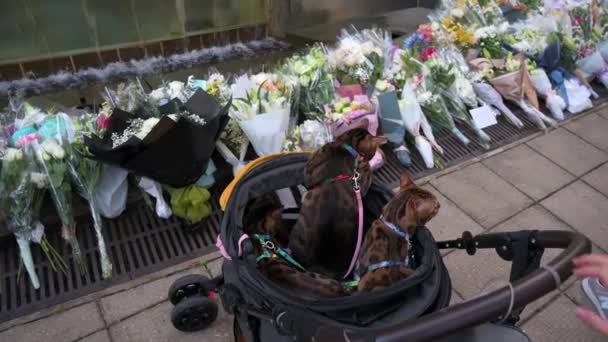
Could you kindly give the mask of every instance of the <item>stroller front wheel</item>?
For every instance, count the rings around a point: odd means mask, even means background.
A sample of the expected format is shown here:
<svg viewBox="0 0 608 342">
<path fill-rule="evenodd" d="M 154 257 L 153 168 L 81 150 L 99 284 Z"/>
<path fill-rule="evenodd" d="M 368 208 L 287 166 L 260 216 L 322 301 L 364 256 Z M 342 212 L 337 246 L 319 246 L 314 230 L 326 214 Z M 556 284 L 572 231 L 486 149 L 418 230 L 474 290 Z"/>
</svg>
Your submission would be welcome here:
<svg viewBox="0 0 608 342">
<path fill-rule="evenodd" d="M 218 311 L 218 307 L 216 303 L 205 297 L 199 296 L 187 298 L 174 307 L 171 314 L 171 319 L 175 328 L 181 331 L 188 332 L 200 331 L 208 327 L 217 317 Z"/>
<path fill-rule="evenodd" d="M 168 296 L 169 301 L 174 305 L 176 305 L 186 298 L 202 295 L 203 296 L 207 296 L 208 292 L 213 290 L 214 286 L 207 277 L 200 275 L 193 274 L 182 277 L 176 280 L 169 289 Z"/>
</svg>

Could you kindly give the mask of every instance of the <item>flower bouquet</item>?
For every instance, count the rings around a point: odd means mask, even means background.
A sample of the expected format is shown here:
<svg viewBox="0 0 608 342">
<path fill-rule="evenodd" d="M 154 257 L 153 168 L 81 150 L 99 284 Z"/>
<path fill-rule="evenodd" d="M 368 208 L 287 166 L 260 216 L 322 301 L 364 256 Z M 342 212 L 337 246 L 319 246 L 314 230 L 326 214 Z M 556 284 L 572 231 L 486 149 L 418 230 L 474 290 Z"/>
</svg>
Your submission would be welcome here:
<svg viewBox="0 0 608 342">
<path fill-rule="evenodd" d="M 354 96 L 352 100 L 348 98 L 342 98 L 335 101 L 327 107 L 326 118 L 330 133 L 333 139 L 353 128 L 360 127 L 362 122 L 367 122 L 367 128 L 370 133 L 375 136 L 378 132 L 378 118 L 374 107 L 367 95 L 361 94 Z"/>
<path fill-rule="evenodd" d="M 335 95 L 335 84 L 333 75 L 329 71 L 327 58 L 324 52 L 325 48 L 320 45 L 314 45 L 305 55 L 296 55 L 287 60 L 286 65 L 287 72 L 293 75 L 297 78 L 300 88 L 300 93 L 299 108 L 302 114 L 307 118 L 313 120 L 322 120 L 324 115 L 324 106 L 332 101 Z"/>
<path fill-rule="evenodd" d="M 107 126 L 104 133 L 84 137 L 84 141 L 94 158 L 103 162 L 119 166 L 140 176 L 144 176 L 164 184 L 179 187 L 195 183 L 207 168 L 207 164 L 215 148 L 215 142 L 227 121 L 227 112 L 230 106 L 230 101 L 223 107 L 210 95 L 199 89 L 182 105 L 176 99 L 173 113 L 157 117 L 143 118 L 115 107 L 108 119 Z"/>
<path fill-rule="evenodd" d="M 514 102 L 521 107 L 531 120 L 541 129 L 546 129 L 545 123 L 555 127 L 556 122 L 542 113 L 539 109 L 537 94 L 532 84 L 527 69 L 527 65 L 525 57 L 521 54 L 514 57 L 510 52 L 505 59 L 491 59 L 481 58 L 470 61 L 469 63 L 488 79 L 495 89 L 505 98 Z"/>
<path fill-rule="evenodd" d="M 48 260 L 51 267 L 55 270 L 67 271 L 67 266 L 61 257 L 48 242 L 44 235 L 44 227 L 38 220 L 39 215 L 47 184 L 47 177 L 40 172 L 35 161 L 34 153 L 29 144 L 39 138 L 36 133 L 30 133 L 21 136 L 21 148 L 8 147 L 0 157 L 2 166 L 0 168 L 0 207 L 4 214 L 9 231 L 15 235 L 19 248 L 21 259 L 29 276 L 32 286 L 38 290 L 40 286 L 39 280 L 36 274 L 30 246 L 32 242 L 39 243 Z"/>
<path fill-rule="evenodd" d="M 399 102 L 400 112 L 402 119 L 409 134 L 414 137 L 414 143 L 418 151 L 422 157 L 426 167 L 430 169 L 434 167 L 435 161 L 433 154 L 433 148 L 443 155 L 443 150 L 436 142 L 430 125 L 418 102 L 416 94 L 412 85 L 408 81 L 403 88 L 400 101 Z"/>
<path fill-rule="evenodd" d="M 72 190 L 69 172 L 69 165 L 65 146 L 69 146 L 67 139 L 68 130 L 67 126 L 72 124 L 70 120 L 65 114 L 57 114 L 47 118 L 38 130 L 41 140 L 41 144 L 35 139 L 30 145 L 33 150 L 38 166 L 48 179 L 48 186 L 59 217 L 62 223 L 62 237 L 68 242 L 71 247 L 73 256 L 79 267 L 82 275 L 87 272 L 86 263 L 82 254 L 76 234 L 76 224 L 73 213 L 72 200 Z"/>
<path fill-rule="evenodd" d="M 582 71 L 584 76 L 589 80 L 595 78 L 601 82 L 608 89 L 608 65 L 597 46 L 603 39 L 594 28 L 594 16 L 592 12 L 592 6 L 591 2 L 584 2 L 570 9 L 570 14 L 572 22 L 572 32 L 573 38 L 578 49 L 578 59 L 575 65 Z"/>
<path fill-rule="evenodd" d="M 232 86 L 234 105 L 230 113 L 230 117 L 238 122 L 241 128 L 252 145 L 256 153 L 260 156 L 276 153 L 281 151 L 285 142 L 290 123 L 290 114 L 292 98 L 295 86 L 289 84 L 287 80 L 282 78 L 278 74 L 261 73 L 253 75 L 241 75 Z"/>
<path fill-rule="evenodd" d="M 564 116 L 563 112 L 567 107 L 565 100 L 556 93 L 548 76 L 543 68 L 535 68 L 530 71 L 530 80 L 536 90 L 545 101 L 547 107 L 551 112 L 553 117 L 558 121 L 564 120 Z"/>
<path fill-rule="evenodd" d="M 331 70 L 335 71 L 336 77 L 341 86 L 359 85 L 365 88 L 374 86 L 377 80 L 381 78 L 384 70 L 384 43 L 384 33 L 379 31 L 371 30 L 364 30 L 359 32 L 351 33 L 344 31 L 338 41 L 336 48 L 328 52 L 327 59 Z"/>
<path fill-rule="evenodd" d="M 93 114 L 84 114 L 75 119 L 76 133 L 76 137 L 69 147 L 67 155 L 67 163 L 69 174 L 73 183 L 81 196 L 88 201 L 98 245 L 100 256 L 102 275 L 104 279 L 111 277 L 112 273 L 112 264 L 107 251 L 105 240 L 102 233 L 103 224 L 98 206 L 94 194 L 100 182 L 102 174 L 102 164 L 96 160 L 92 159 L 92 155 L 84 143 L 83 137 L 87 135 L 96 134 L 99 132 L 98 122 Z"/>
<path fill-rule="evenodd" d="M 313 151 L 321 147 L 331 141 L 328 127 L 320 121 L 312 120 L 305 120 L 302 124 L 296 127 L 291 137 L 287 139 L 284 146 L 284 150 L 292 152 Z"/>
</svg>

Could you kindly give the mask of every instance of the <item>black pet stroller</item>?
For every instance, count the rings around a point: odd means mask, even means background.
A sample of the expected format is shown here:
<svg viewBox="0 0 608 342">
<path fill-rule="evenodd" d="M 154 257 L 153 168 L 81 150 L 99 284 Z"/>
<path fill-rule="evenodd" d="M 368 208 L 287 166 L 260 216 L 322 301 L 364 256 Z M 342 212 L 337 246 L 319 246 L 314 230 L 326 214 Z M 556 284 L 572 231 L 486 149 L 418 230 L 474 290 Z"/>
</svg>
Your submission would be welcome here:
<svg viewBox="0 0 608 342">
<path fill-rule="evenodd" d="M 303 171 L 307 158 L 307 154 L 283 154 L 257 162 L 235 182 L 230 192 L 221 228 L 220 237 L 226 252 L 232 260 L 224 260 L 221 276 L 212 280 L 199 276 L 187 276 L 175 282 L 169 292 L 170 301 L 176 305 L 172 313 L 172 322 L 177 329 L 184 331 L 197 331 L 205 328 L 216 319 L 218 308 L 216 302 L 206 296 L 211 291 L 219 293 L 224 309 L 234 316 L 234 341 L 515 341 L 529 341 L 528 337 L 515 326 L 525 305 L 554 290 L 572 274 L 572 258 L 591 251 L 590 241 L 580 234 L 563 231 L 522 231 L 507 233 L 493 233 L 475 236 L 465 231 L 461 238 L 437 243 L 427 228 L 420 228 L 413 238 L 414 252 L 417 269 L 413 275 L 381 291 L 333 299 L 305 300 L 265 278 L 256 268 L 256 259 L 250 239 L 241 240 L 243 213 L 249 200 L 268 192 L 289 188 L 298 197 L 298 185 L 303 183 Z M 512 263 L 509 285 L 471 300 L 449 307 L 451 288 L 450 277 L 441 257 L 440 249 L 459 248 L 474 256 L 477 249 L 495 249 L 500 257 Z M 382 208 L 393 194 L 391 190 L 379 184 L 374 184 L 364 199 L 366 227 L 380 214 Z M 545 248 L 566 249 L 557 258 L 543 267 L 538 267 Z M 295 221 L 297 210 L 283 216 Z M 243 251 L 239 257 L 239 244 Z"/>
</svg>

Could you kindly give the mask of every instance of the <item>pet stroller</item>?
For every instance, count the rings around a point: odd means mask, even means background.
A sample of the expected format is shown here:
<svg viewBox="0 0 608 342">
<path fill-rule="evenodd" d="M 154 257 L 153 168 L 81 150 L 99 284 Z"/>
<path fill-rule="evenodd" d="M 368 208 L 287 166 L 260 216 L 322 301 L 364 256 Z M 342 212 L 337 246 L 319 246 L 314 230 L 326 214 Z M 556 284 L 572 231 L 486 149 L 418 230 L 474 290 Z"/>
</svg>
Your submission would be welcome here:
<svg viewBox="0 0 608 342">
<path fill-rule="evenodd" d="M 224 309 L 234 316 L 234 341 L 490 341 L 529 341 L 528 337 L 514 326 L 525 305 L 558 288 L 572 273 L 572 258 L 591 251 L 590 241 L 580 234 L 563 231 L 522 231 L 507 233 L 492 233 L 474 236 L 465 231 L 462 237 L 451 241 L 436 242 L 427 228 L 419 228 L 412 240 L 417 268 L 414 274 L 383 290 L 344 297 L 312 301 L 303 299 L 265 278 L 257 269 L 251 240 L 243 238 L 242 221 L 245 208 L 249 200 L 265 193 L 287 188 L 291 189 L 297 199 L 300 192 L 298 185 L 303 183 L 303 171 L 307 158 L 307 154 L 282 154 L 254 162 L 227 189 L 224 196 L 227 203 L 219 237 L 227 257 L 222 264 L 222 276 L 211 280 L 201 276 L 187 276 L 176 281 L 169 290 L 170 301 L 175 305 L 172 314 L 172 321 L 177 330 L 194 331 L 204 329 L 216 319 L 218 308 L 216 303 L 206 296 L 211 292 L 219 293 Z M 474 256 L 477 249 L 494 248 L 500 257 L 512 263 L 509 285 L 471 300 L 449 307 L 451 288 L 450 277 L 441 257 L 440 248 L 460 248 Z M 364 199 L 366 228 L 381 213 L 381 209 L 394 193 L 380 184 L 373 184 Z M 557 258 L 543 267 L 539 267 L 544 248 L 557 248 L 566 249 Z M 294 220 L 297 215 L 297 210 L 283 214 L 284 218 Z"/>
</svg>

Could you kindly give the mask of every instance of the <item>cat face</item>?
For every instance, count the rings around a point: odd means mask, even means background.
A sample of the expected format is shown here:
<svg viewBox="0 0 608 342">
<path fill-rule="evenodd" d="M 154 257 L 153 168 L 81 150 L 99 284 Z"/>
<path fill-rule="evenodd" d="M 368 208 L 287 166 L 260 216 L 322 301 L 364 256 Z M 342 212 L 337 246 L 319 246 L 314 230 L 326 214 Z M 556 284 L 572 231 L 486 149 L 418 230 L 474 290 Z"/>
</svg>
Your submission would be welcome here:
<svg viewBox="0 0 608 342">
<path fill-rule="evenodd" d="M 247 206 L 243 222 L 244 226 L 244 232 L 248 234 L 266 234 L 271 236 L 280 243 L 286 243 L 288 240 L 288 233 L 283 224 L 282 217 L 283 208 L 270 196 L 264 195 L 255 199 Z"/>
<path fill-rule="evenodd" d="M 344 133 L 336 139 L 336 143 L 341 144 L 348 144 L 354 148 L 364 159 L 368 160 L 372 158 L 378 148 L 387 143 L 387 139 L 383 136 L 373 136 L 364 128 L 355 128 Z"/>
<path fill-rule="evenodd" d="M 408 233 L 413 234 L 414 230 L 417 226 L 425 225 L 429 221 L 437 214 L 440 208 L 439 202 L 435 196 L 428 191 L 416 186 L 410 176 L 406 172 L 401 176 L 400 183 L 400 189 L 393 199 L 391 199 L 385 208 L 384 213 L 387 219 L 403 229 L 407 229 Z"/>
</svg>

